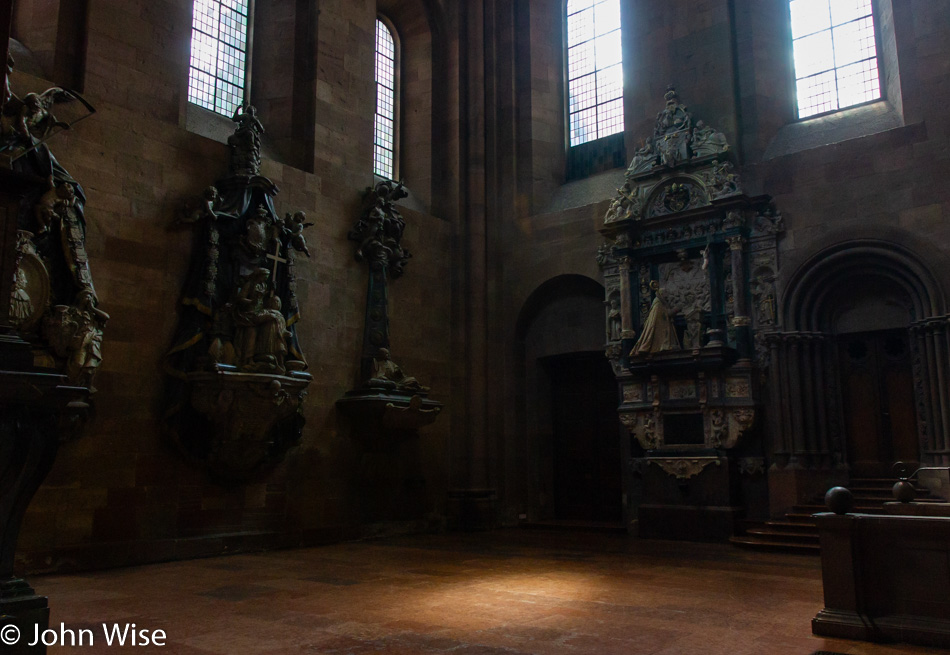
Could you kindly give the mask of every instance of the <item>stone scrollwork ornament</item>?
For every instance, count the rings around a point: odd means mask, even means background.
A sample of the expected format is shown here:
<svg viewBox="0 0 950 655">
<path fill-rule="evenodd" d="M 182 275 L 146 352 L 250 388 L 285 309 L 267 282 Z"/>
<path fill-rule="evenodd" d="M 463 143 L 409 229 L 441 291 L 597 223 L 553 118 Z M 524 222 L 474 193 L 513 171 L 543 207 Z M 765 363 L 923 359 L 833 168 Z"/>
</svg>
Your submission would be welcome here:
<svg viewBox="0 0 950 655">
<path fill-rule="evenodd" d="M 14 281 L 10 303 L 10 323 L 32 345 L 35 365 L 61 370 L 72 384 L 94 392 L 93 379 L 102 359 L 101 347 L 104 331 L 109 315 L 100 308 L 86 252 L 85 195 L 80 185 L 58 162 L 46 143 L 51 137 L 95 112 L 94 108 L 75 92 L 55 87 L 41 93 L 27 93 L 22 99 L 8 90 L 0 115 L 0 167 L 38 182 L 25 193 L 18 215 Z M 52 112 L 68 104 L 82 107 L 83 114 L 70 122 L 59 120 Z M 7 70 L 13 70 L 11 57 Z"/>
<path fill-rule="evenodd" d="M 730 161 L 731 150 L 724 134 L 700 120 L 695 123 L 687 106 L 681 102 L 675 89 L 671 84 L 665 95 L 665 107 L 657 114 L 653 133 L 635 153 L 627 169 L 624 183 L 617 191 L 606 212 L 604 224 L 608 226 L 676 213 L 709 205 L 714 201 L 742 194 L 738 175 Z"/>
<path fill-rule="evenodd" d="M 699 457 L 695 458 L 649 458 L 648 461 L 657 465 L 665 472 L 669 475 L 681 480 L 685 480 L 697 476 L 707 467 L 713 464 L 721 467 L 721 460 L 714 457 Z"/>
<path fill-rule="evenodd" d="M 194 227 L 195 241 L 191 264 L 181 300 L 181 313 L 174 342 L 164 361 L 168 377 L 165 422 L 168 435 L 186 456 L 203 463 L 217 480 L 240 481 L 255 476 L 278 461 L 299 440 L 303 423 L 302 406 L 311 378 L 296 332 L 301 317 L 297 297 L 296 259 L 299 253 L 311 257 L 303 230 L 311 225 L 302 211 L 279 216 L 273 203 L 279 188 L 260 173 L 260 136 L 264 130 L 251 106 L 244 105 L 234 114 L 235 132 L 229 139 L 230 173 L 183 206 L 174 225 Z"/>
</svg>

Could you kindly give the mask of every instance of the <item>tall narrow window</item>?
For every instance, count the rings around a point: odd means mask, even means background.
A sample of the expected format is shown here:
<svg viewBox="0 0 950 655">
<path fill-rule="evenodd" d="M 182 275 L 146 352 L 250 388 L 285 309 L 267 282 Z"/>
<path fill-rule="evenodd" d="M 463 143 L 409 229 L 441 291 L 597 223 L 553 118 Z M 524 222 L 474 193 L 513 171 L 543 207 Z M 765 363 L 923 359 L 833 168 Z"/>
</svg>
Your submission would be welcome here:
<svg viewBox="0 0 950 655">
<path fill-rule="evenodd" d="M 250 0 L 195 0 L 193 7 L 193 23 L 188 98 L 190 102 L 215 112 L 231 117 L 244 100 Z"/>
<path fill-rule="evenodd" d="M 396 142 L 396 44 L 392 33 L 384 22 L 377 18 L 376 25 L 375 74 L 376 86 L 375 136 L 374 168 L 375 174 L 392 180 L 395 176 Z"/>
<path fill-rule="evenodd" d="M 567 51 L 570 145 L 575 146 L 623 131 L 623 82 L 620 0 L 567 0 Z"/>
<path fill-rule="evenodd" d="M 803 118 L 848 107 L 877 99 L 881 97 L 872 0 L 791 0 L 790 7 L 799 117 Z"/>
</svg>

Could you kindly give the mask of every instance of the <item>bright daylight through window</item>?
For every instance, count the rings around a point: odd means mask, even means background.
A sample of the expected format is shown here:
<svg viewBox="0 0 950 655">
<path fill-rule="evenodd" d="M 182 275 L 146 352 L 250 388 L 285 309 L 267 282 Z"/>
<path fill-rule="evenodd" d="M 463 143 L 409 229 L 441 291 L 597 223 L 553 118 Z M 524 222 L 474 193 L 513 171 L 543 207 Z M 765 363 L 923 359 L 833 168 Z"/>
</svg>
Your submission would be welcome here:
<svg viewBox="0 0 950 655">
<path fill-rule="evenodd" d="M 790 6 L 799 117 L 803 118 L 841 109 L 880 98 L 880 85 L 871 0 L 791 0 Z"/>
<path fill-rule="evenodd" d="M 574 146 L 623 131 L 623 86 L 622 49 L 619 0 L 567 0 L 567 45 L 570 145 Z"/>
<path fill-rule="evenodd" d="M 231 117 L 244 100 L 249 12 L 249 0 L 195 0 L 193 7 L 193 22 L 189 76 L 188 101 L 226 116 Z"/>
<path fill-rule="evenodd" d="M 377 96 L 375 118 L 375 130 L 374 173 L 384 178 L 392 179 L 394 175 L 395 149 L 395 82 L 395 66 L 396 52 L 394 39 L 389 29 L 382 21 L 377 19 L 376 24 L 376 44 L 375 73 Z"/>
</svg>

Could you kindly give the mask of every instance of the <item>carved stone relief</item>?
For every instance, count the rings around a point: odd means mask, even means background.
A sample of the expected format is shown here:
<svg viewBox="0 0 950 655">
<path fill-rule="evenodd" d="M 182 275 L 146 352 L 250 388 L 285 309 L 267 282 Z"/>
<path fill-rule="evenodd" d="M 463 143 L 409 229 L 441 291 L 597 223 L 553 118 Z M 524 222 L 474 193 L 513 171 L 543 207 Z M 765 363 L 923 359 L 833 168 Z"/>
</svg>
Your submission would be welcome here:
<svg viewBox="0 0 950 655">
<path fill-rule="evenodd" d="M 627 384 L 623 386 L 623 403 L 639 403 L 644 401 L 643 393 L 643 387 L 639 384 Z"/>
<path fill-rule="evenodd" d="M 751 398 L 751 389 L 750 380 L 747 378 L 726 378 L 725 383 L 725 394 L 726 398 Z"/>
<path fill-rule="evenodd" d="M 626 427 L 642 447 L 647 450 L 651 450 L 656 448 L 661 438 L 661 434 L 658 434 L 658 427 L 656 417 L 651 410 L 632 413 L 622 413 L 620 416 L 621 423 Z"/>
<path fill-rule="evenodd" d="M 692 311 L 708 312 L 711 308 L 709 280 L 707 272 L 703 269 L 701 259 L 687 259 L 683 252 L 679 263 L 659 264 L 658 269 L 661 280 L 660 287 L 664 289 L 666 301 L 673 312 L 679 315 L 688 316 Z"/>
<path fill-rule="evenodd" d="M 671 380 L 668 384 L 668 392 L 670 400 L 696 399 L 698 395 L 696 382 L 693 380 Z"/>
</svg>

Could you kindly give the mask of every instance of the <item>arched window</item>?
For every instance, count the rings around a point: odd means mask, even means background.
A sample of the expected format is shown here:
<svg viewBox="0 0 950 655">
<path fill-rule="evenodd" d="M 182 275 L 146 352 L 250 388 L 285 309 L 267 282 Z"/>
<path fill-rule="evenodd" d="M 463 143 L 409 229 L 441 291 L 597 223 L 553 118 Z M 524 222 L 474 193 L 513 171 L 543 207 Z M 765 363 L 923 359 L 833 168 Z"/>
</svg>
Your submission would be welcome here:
<svg viewBox="0 0 950 655">
<path fill-rule="evenodd" d="M 799 119 L 833 111 L 879 99 L 881 94 L 872 0 L 791 0 L 790 8 Z"/>
<path fill-rule="evenodd" d="M 374 173 L 384 178 L 394 179 L 396 172 L 396 139 L 397 55 L 395 39 L 391 30 L 381 19 L 376 20 L 375 59 L 376 103 L 374 130 Z"/>
<path fill-rule="evenodd" d="M 193 6 L 193 22 L 188 94 L 189 102 L 226 116 L 231 117 L 244 100 L 245 94 L 249 15 L 249 0 L 195 0 Z"/>
<path fill-rule="evenodd" d="M 570 133 L 569 143 L 571 147 L 611 135 L 623 132 L 623 80 L 620 0 L 567 0 L 566 12 L 568 98 Z"/>
</svg>

